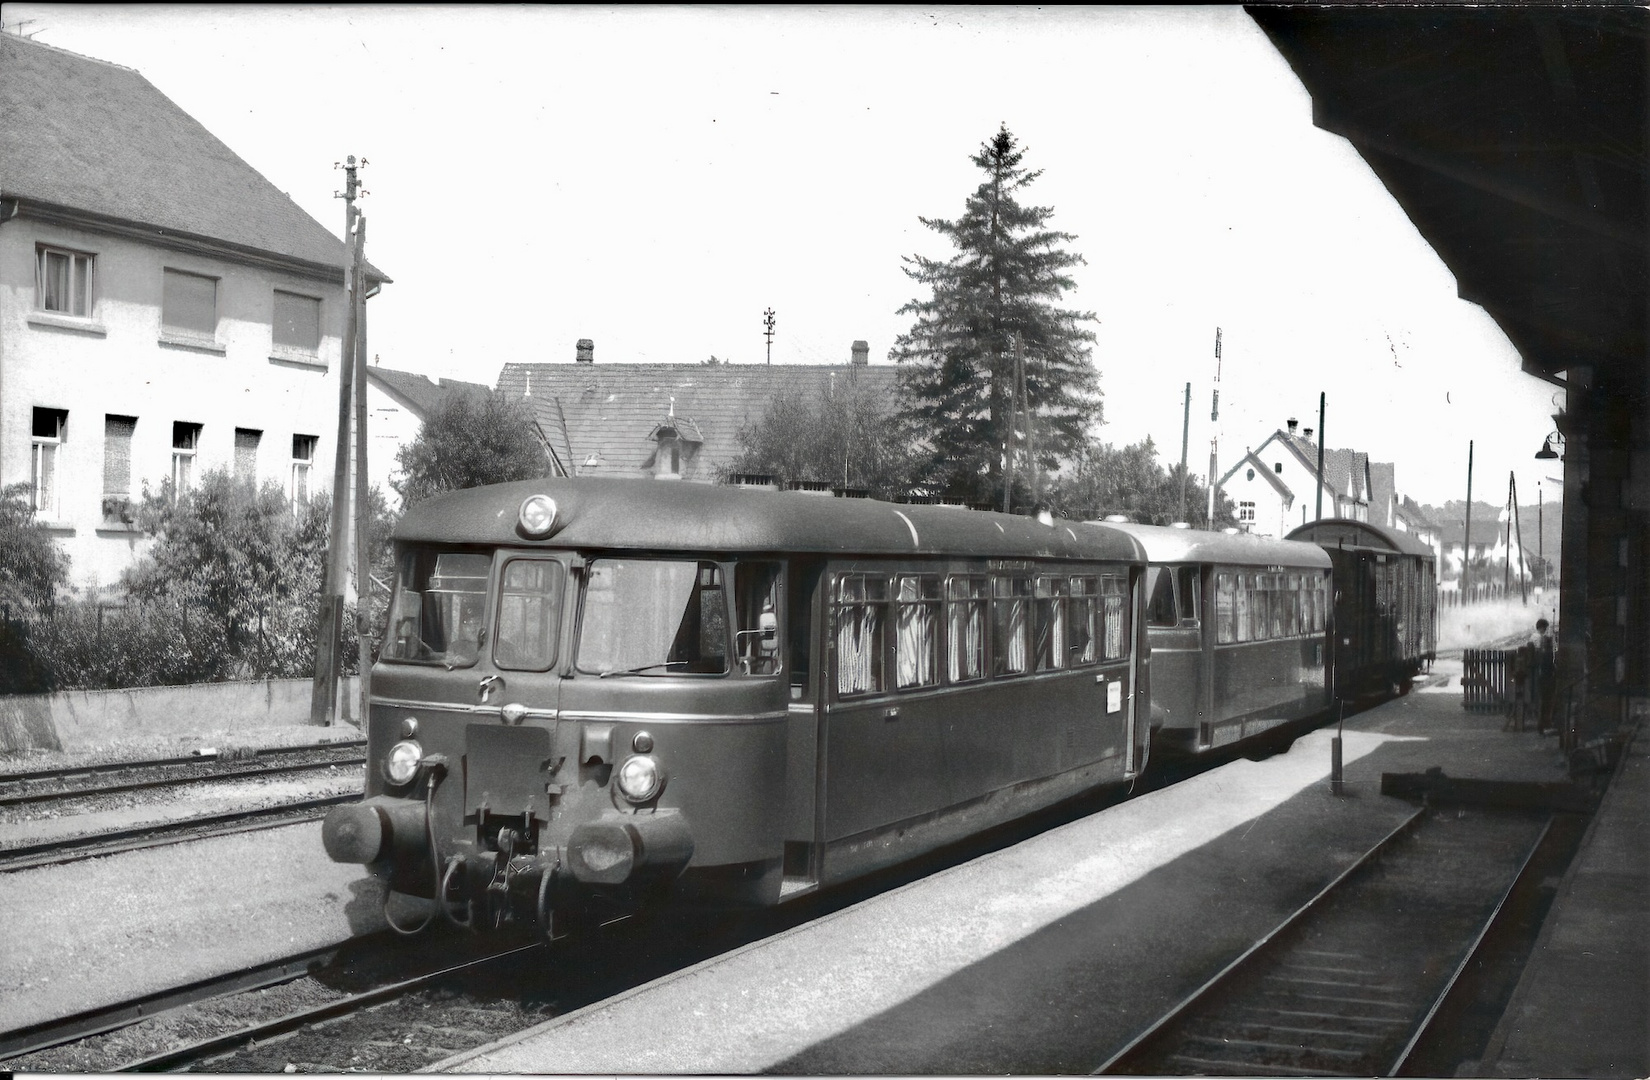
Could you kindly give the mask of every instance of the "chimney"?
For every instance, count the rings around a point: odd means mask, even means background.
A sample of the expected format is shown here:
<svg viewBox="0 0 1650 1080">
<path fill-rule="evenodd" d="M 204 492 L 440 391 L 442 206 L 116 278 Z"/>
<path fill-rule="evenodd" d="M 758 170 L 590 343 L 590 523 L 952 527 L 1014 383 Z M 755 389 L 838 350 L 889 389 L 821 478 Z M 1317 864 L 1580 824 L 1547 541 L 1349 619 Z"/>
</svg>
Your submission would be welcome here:
<svg viewBox="0 0 1650 1080">
<path fill-rule="evenodd" d="M 1311 441 L 1314 429 L 1310 427 L 1307 427 L 1303 429 L 1304 436 L 1306 440 Z"/>
<path fill-rule="evenodd" d="M 594 344 L 592 339 L 578 339 L 576 346 L 576 362 L 589 364 L 594 362 L 593 350 Z"/>
<path fill-rule="evenodd" d="M 852 352 L 852 364 L 857 365 L 868 365 L 868 343 L 863 340 L 855 340 L 852 344 L 851 348 Z"/>
<path fill-rule="evenodd" d="M 1288 434 L 1293 437 L 1296 433 L 1298 422 L 1296 418 L 1290 418 L 1287 422 Z"/>
</svg>

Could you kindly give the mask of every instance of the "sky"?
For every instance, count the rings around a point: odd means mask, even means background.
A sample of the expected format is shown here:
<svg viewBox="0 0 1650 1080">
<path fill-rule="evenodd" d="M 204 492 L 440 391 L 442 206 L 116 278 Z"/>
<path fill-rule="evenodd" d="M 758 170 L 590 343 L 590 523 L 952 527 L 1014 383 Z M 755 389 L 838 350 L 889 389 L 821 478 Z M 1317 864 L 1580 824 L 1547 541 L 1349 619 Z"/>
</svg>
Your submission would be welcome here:
<svg viewBox="0 0 1650 1080">
<path fill-rule="evenodd" d="M 1328 444 L 1395 463 L 1398 491 L 1430 505 L 1464 498 L 1472 442 L 1474 500 L 1501 504 L 1514 471 L 1522 504 L 1560 497 L 1557 464 L 1532 459 L 1564 402 L 1561 389 L 1521 373 L 1517 353 L 1482 308 L 1457 298 L 1454 279 L 1347 141 L 1312 127 L 1310 96 L 1241 8 L 587 7 L 179 7 L 6 3 L 3 20 L 39 41 L 136 69 L 334 233 L 343 231 L 343 157 L 362 157 L 369 258 L 394 279 L 372 303 L 369 350 L 383 367 L 493 384 L 505 362 L 572 362 L 577 339 L 593 339 L 596 362 L 765 362 L 763 312 L 775 310 L 772 364 L 845 363 L 857 338 L 879 364 L 912 321 L 896 311 L 924 290 L 903 273 L 904 257 L 952 254 L 919 217 L 956 219 L 982 177 L 969 158 L 1006 123 L 1042 175 L 1027 192 L 1085 260 L 1062 306 L 1093 313 L 1105 420 L 1098 437 L 1119 447 L 1152 437 L 1166 467 L 1180 460 L 1186 383 L 1191 383 L 1190 469 L 1206 475 L 1214 437 L 1222 473 L 1291 417 L 1315 429 L 1324 393 Z M 1216 327 L 1222 336 L 1219 424 L 1210 421 Z"/>
</svg>

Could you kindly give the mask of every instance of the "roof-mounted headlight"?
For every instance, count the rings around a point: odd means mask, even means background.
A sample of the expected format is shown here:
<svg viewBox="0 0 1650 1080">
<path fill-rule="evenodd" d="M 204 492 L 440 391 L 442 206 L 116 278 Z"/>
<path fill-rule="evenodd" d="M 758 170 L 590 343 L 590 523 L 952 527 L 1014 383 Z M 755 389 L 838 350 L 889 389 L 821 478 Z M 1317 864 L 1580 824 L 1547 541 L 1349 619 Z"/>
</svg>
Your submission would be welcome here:
<svg viewBox="0 0 1650 1080">
<path fill-rule="evenodd" d="M 549 535 L 556 524 L 557 506 L 553 498 L 543 494 L 535 494 L 527 498 L 521 505 L 518 515 L 518 528 L 525 537 L 533 539 L 540 539 Z"/>
</svg>

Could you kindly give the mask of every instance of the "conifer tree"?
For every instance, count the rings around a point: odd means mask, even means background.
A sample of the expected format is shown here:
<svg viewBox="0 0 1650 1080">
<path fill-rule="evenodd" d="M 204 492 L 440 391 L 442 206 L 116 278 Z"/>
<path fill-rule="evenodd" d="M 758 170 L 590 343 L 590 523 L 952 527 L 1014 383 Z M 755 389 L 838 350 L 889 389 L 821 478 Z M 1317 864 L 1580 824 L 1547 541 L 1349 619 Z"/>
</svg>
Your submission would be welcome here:
<svg viewBox="0 0 1650 1080">
<path fill-rule="evenodd" d="M 1088 429 L 1102 419 L 1098 375 L 1090 361 L 1095 314 L 1057 307 L 1065 291 L 1075 286 L 1069 272 L 1085 260 L 1065 247 L 1077 237 L 1048 227 L 1053 208 L 1020 204 L 1017 196 L 1042 174 L 1022 167 L 1024 150 L 1005 125 L 970 159 L 986 176 L 956 221 L 918 217 L 922 224 L 952 241 L 957 253 L 943 261 L 915 255 L 904 258 L 906 276 L 932 289 L 931 297 L 910 300 L 897 314 L 916 316 L 911 330 L 898 338 L 889 356 L 902 365 L 906 416 L 925 437 L 920 479 L 933 493 L 1002 505 L 1006 493 L 1013 508 L 1026 509 L 1039 496 L 1038 481 L 1083 447 Z"/>
</svg>

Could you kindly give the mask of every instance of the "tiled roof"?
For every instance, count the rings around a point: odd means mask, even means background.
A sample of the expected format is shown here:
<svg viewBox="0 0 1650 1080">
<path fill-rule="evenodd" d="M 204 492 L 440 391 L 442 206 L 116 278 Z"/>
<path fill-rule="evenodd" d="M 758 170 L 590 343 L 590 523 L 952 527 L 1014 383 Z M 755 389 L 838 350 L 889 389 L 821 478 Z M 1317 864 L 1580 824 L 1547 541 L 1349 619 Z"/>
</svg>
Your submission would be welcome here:
<svg viewBox="0 0 1650 1080">
<path fill-rule="evenodd" d="M 441 379 L 439 385 L 422 375 L 373 366 L 367 368 L 369 379 L 379 383 L 387 390 L 405 401 L 420 419 L 451 393 L 487 394 L 493 391 L 486 385 L 455 380 Z"/>
<path fill-rule="evenodd" d="M 1372 515 L 1379 514 L 1382 524 L 1386 524 L 1387 514 L 1395 512 L 1395 463 L 1387 462 L 1370 462 L 1368 466 L 1371 489 L 1369 493 L 1369 501 Z"/>
<path fill-rule="evenodd" d="M 342 267 L 348 256 L 343 243 L 135 70 L 0 32 L 0 196 L 83 211 L 168 232 L 205 238 L 313 264 Z"/>
<path fill-rule="evenodd" d="M 888 365 L 810 365 L 511 363 L 503 368 L 496 389 L 513 396 L 526 395 L 533 407 L 540 427 L 558 455 L 576 475 L 650 476 L 657 428 L 673 416 L 689 453 L 680 474 L 688 480 L 713 481 L 718 468 L 740 455 L 739 431 L 759 421 L 771 400 L 782 390 L 823 393 L 834 379 L 867 382 L 891 399 L 898 369 Z"/>
</svg>

